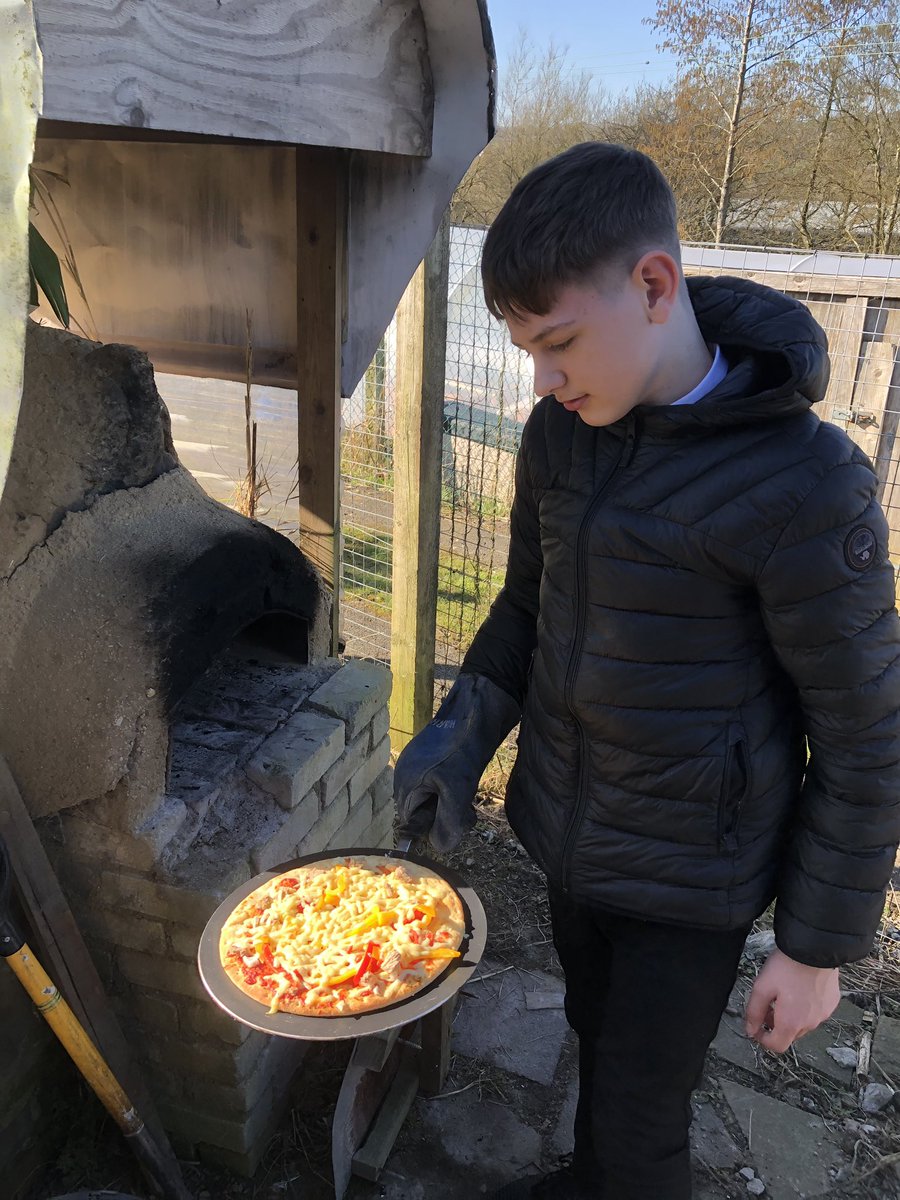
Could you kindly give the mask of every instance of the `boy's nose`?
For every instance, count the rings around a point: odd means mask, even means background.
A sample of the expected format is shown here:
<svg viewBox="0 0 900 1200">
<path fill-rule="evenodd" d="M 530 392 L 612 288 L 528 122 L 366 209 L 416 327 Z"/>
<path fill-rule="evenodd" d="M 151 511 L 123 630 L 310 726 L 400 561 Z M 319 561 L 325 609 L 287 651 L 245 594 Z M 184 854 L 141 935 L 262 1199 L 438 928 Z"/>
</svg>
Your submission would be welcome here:
<svg viewBox="0 0 900 1200">
<path fill-rule="evenodd" d="M 542 364 L 534 362 L 534 391 L 539 398 L 561 389 L 565 382 L 565 375 L 559 368 L 551 364 Z"/>
</svg>

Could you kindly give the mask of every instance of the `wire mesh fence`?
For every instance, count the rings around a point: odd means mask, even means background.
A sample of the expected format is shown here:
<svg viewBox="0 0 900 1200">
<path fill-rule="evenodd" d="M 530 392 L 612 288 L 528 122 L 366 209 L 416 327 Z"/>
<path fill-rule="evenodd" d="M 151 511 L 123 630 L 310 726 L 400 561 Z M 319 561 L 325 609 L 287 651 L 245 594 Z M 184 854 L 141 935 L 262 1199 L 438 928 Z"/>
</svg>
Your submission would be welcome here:
<svg viewBox="0 0 900 1200">
<path fill-rule="evenodd" d="M 511 344 L 504 324 L 489 316 L 481 292 L 479 268 L 484 229 L 453 227 L 450 242 L 436 659 L 436 705 L 456 676 L 466 650 L 504 580 L 515 458 L 524 424 L 535 400 L 528 358 Z M 817 408 L 821 417 L 842 426 L 873 461 L 880 479 L 880 496 L 891 527 L 891 553 L 900 559 L 900 444 L 895 445 L 900 417 L 900 258 L 756 248 L 684 245 L 683 260 L 686 274 L 730 274 L 770 285 L 806 303 L 828 335 L 833 368 L 826 398 Z M 349 652 L 388 659 L 390 639 L 390 567 L 391 519 L 390 481 L 393 375 L 389 329 L 382 367 L 374 368 L 384 387 L 372 391 L 367 377 L 349 404 L 344 442 L 344 624 Z M 512 761 L 512 745 L 502 748 L 488 778 L 500 785 Z"/>
<path fill-rule="evenodd" d="M 528 360 L 510 342 L 504 325 L 488 314 L 480 288 L 480 260 L 484 229 L 458 227 L 451 229 L 443 431 L 441 524 L 436 642 L 436 703 L 456 676 L 466 650 L 504 579 L 515 457 L 524 424 L 534 402 Z M 806 303 L 829 336 L 832 370 L 826 399 L 817 407 L 820 415 L 842 427 L 872 460 L 880 480 L 880 497 L 891 528 L 891 556 L 900 557 L 900 258 L 757 248 L 684 245 L 683 260 L 686 274 L 734 275 L 772 286 Z M 392 323 L 358 389 L 344 402 L 341 456 L 342 508 L 342 635 L 348 654 L 390 661 L 396 330 Z M 244 385 L 161 375 L 156 379 L 172 414 L 174 440 L 183 462 L 215 497 L 233 505 L 244 469 Z M 296 534 L 296 393 L 277 388 L 252 388 L 253 415 L 259 424 L 260 461 L 266 483 L 258 516 L 289 536 Z"/>
</svg>

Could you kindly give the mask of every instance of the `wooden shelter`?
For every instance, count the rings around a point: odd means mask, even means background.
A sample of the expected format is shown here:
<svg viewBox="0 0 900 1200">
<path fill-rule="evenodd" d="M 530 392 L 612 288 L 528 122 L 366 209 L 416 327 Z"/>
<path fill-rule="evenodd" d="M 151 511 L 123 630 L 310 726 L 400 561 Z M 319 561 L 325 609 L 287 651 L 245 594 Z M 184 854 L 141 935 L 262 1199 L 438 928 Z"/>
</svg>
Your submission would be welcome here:
<svg viewBox="0 0 900 1200">
<path fill-rule="evenodd" d="M 459 179 L 492 134 L 495 59 L 484 0 L 77 0 L 34 0 L 44 60 L 44 103 L 35 158 L 38 210 L 35 222 L 65 261 L 71 255 L 81 288 L 68 284 L 73 318 L 92 337 L 140 346 L 159 370 L 230 379 L 244 379 L 250 314 L 254 381 L 298 388 L 298 473 L 301 545 L 332 585 L 338 576 L 340 397 L 351 394 L 432 238 Z"/>
</svg>

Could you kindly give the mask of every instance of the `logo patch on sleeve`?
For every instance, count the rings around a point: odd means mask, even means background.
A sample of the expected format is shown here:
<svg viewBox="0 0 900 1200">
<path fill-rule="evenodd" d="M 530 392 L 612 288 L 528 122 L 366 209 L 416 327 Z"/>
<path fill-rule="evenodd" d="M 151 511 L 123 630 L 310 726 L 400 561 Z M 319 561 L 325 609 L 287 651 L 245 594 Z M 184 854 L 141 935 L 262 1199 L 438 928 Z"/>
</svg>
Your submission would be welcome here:
<svg viewBox="0 0 900 1200">
<path fill-rule="evenodd" d="M 857 526 L 847 536 L 844 543 L 844 557 L 849 566 L 857 571 L 866 571 L 875 561 L 877 546 L 877 540 L 875 534 L 868 526 Z"/>
</svg>

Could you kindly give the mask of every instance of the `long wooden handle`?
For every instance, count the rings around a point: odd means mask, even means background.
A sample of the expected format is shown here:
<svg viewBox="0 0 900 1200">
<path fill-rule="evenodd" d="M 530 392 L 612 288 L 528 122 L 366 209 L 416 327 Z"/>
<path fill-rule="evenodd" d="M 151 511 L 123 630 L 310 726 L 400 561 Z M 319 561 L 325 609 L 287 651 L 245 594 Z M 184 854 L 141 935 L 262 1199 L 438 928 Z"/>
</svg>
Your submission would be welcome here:
<svg viewBox="0 0 900 1200">
<path fill-rule="evenodd" d="M 143 1122 L 107 1065 L 77 1020 L 56 986 L 49 978 L 26 942 L 6 960 L 34 1003 L 106 1109 L 126 1135 L 137 1134 L 143 1127 Z"/>
</svg>

